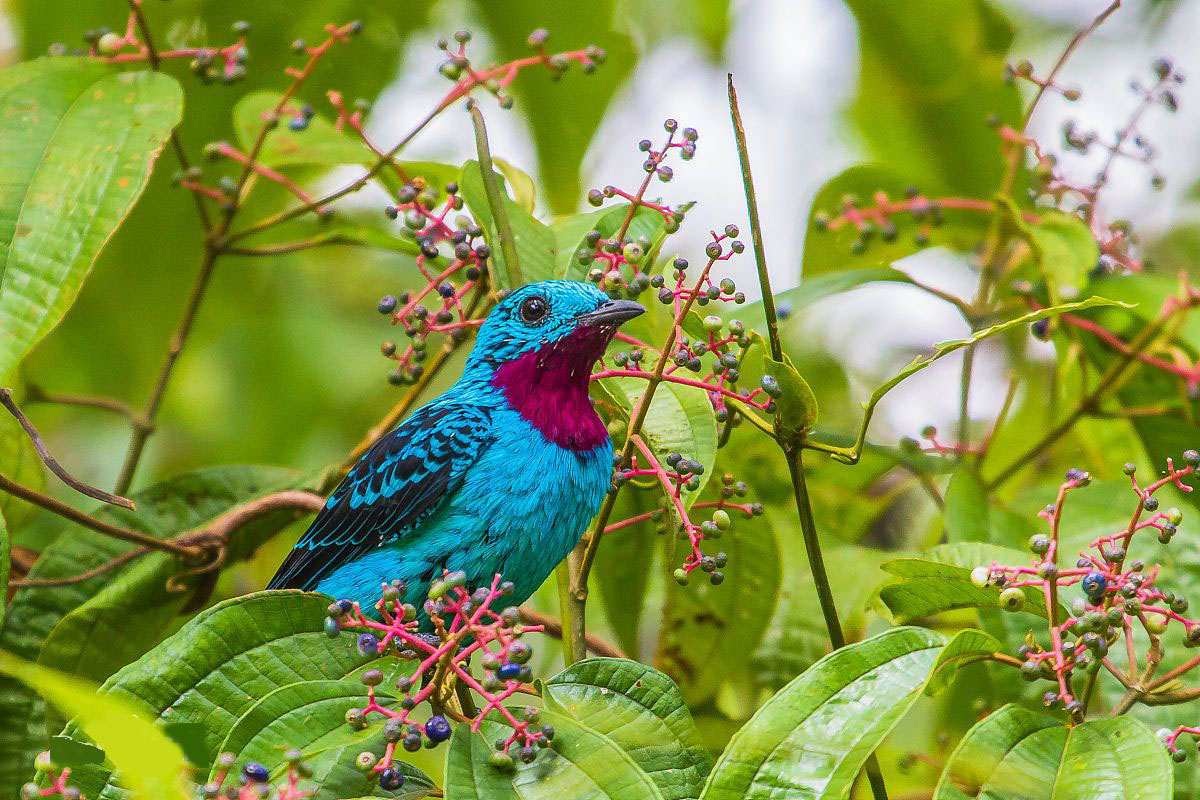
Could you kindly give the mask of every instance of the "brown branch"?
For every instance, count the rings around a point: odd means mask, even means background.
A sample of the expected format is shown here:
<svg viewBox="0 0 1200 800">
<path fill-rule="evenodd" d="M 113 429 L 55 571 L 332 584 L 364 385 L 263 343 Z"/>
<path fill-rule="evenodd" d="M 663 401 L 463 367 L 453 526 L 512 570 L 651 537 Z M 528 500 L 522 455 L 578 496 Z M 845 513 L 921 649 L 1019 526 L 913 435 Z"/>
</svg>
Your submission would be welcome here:
<svg viewBox="0 0 1200 800">
<path fill-rule="evenodd" d="M 0 474 L 0 490 L 6 492 L 92 530 L 119 539 L 155 549 L 168 551 L 187 559 L 194 559 L 201 553 L 195 549 L 180 545 L 170 540 L 161 540 L 142 532 L 114 525 L 82 512 L 55 499 L 29 488 L 16 483 Z"/>
<path fill-rule="evenodd" d="M 75 394 L 51 394 L 34 385 L 27 385 L 25 401 L 27 405 L 31 403 L 41 403 L 59 405 L 64 405 L 108 411 L 124 417 L 136 423 L 136 413 L 130 405 L 114 398 L 99 396 Z"/>
<path fill-rule="evenodd" d="M 543 626 L 543 632 L 552 637 L 561 639 L 563 634 L 563 626 L 561 621 L 554 617 L 526 606 L 519 607 L 522 620 L 528 623 Z M 593 633 L 585 633 L 585 642 L 587 649 L 599 656 L 618 658 L 628 658 L 621 649 L 614 644 L 610 643 Z"/>
<path fill-rule="evenodd" d="M 300 490 L 285 490 L 258 498 L 228 511 L 201 528 L 183 533 L 166 541 L 187 548 L 189 552 L 199 551 L 211 554 L 207 561 L 189 570 L 171 577 L 168 581 L 168 590 L 182 591 L 186 579 L 214 571 L 225 563 L 225 549 L 230 535 L 246 524 L 269 513 L 282 510 L 318 511 L 324 504 L 324 498 L 316 494 Z M 58 578 L 10 580 L 10 586 L 18 588 L 45 588 L 75 584 L 112 570 L 150 552 L 151 546 L 144 546 L 127 552 L 82 573 Z"/>
<path fill-rule="evenodd" d="M 129 551 L 82 573 L 56 578 L 10 580 L 9 585 L 10 589 L 33 588 L 49 588 L 70 585 L 83 582 L 123 565 L 152 551 L 147 547 L 140 547 Z"/>
<path fill-rule="evenodd" d="M 87 484 L 75 478 L 61 466 L 49 451 L 40 435 L 31 422 L 15 403 L 10 389 L 4 387 L 0 392 L 0 403 L 15 417 L 31 440 L 39 456 L 48 469 L 70 487 L 87 496 L 102 502 L 123 507 L 132 510 L 136 508 L 134 502 L 120 495 L 112 494 Z"/>
</svg>

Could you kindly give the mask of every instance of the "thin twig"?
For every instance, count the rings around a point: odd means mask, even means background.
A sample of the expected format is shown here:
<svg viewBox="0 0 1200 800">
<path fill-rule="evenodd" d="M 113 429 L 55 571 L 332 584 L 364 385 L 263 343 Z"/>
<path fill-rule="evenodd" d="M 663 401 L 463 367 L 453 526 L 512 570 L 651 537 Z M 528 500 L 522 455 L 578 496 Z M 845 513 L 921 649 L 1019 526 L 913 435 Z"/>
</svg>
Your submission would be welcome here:
<svg viewBox="0 0 1200 800">
<path fill-rule="evenodd" d="M 28 579 L 10 580 L 9 585 L 10 589 L 33 588 L 51 588 L 80 583 L 119 567 L 152 551 L 147 547 L 139 547 L 128 551 L 112 559 L 82 573 L 58 578 Z"/>
<path fill-rule="evenodd" d="M 137 414 L 131 406 L 124 402 L 113 398 L 99 396 L 75 394 L 52 394 L 46 392 L 36 385 L 27 385 L 25 401 L 27 405 L 31 403 L 41 403 L 57 405 L 64 405 L 108 411 L 126 418 L 132 422 L 136 419 Z"/>
<path fill-rule="evenodd" d="M 0 490 L 1 490 L 95 531 L 115 538 L 160 550 L 168 551 L 185 558 L 193 559 L 202 554 L 197 549 L 183 546 L 169 540 L 161 540 L 139 531 L 120 527 L 91 516 L 55 499 L 29 488 L 16 483 L 0 474 Z"/>
<path fill-rule="evenodd" d="M 31 440 L 39 456 L 48 469 L 66 484 L 82 494 L 105 503 L 135 510 L 135 504 L 128 498 L 109 493 L 78 480 L 62 467 L 49 451 L 42 438 L 32 423 L 19 408 L 13 399 L 11 390 L 3 387 L 0 391 L 0 403 L 15 417 Z"/>
<path fill-rule="evenodd" d="M 526 606 L 521 606 L 519 609 L 522 620 L 530 624 L 543 626 L 543 633 L 555 638 L 563 638 L 563 623 L 557 618 Z M 586 633 L 585 638 L 587 649 L 596 655 L 614 658 L 628 658 L 621 649 L 615 645 L 592 633 Z"/>
<path fill-rule="evenodd" d="M 497 288 L 510 288 L 524 285 L 519 259 L 507 210 L 495 173 L 487 137 L 485 122 L 477 104 L 471 99 L 467 104 L 474 128 L 479 168 L 487 200 L 496 227 L 500 248 L 504 258 L 504 281 L 494 280 Z M 490 262 L 494 266 L 496 262 L 494 255 Z"/>
</svg>

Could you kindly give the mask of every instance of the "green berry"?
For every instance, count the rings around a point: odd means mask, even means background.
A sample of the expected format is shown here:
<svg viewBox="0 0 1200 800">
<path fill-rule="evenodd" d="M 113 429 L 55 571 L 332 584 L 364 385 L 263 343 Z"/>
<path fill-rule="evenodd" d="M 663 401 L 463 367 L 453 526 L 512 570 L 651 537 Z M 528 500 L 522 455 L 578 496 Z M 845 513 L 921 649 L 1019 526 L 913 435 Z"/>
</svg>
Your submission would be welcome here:
<svg viewBox="0 0 1200 800">
<path fill-rule="evenodd" d="M 1000 605 L 1004 610 L 1012 612 L 1020 611 L 1023 607 L 1025 603 L 1025 595 L 1022 589 L 1017 587 L 1010 587 L 1001 592 L 999 599 Z"/>
</svg>

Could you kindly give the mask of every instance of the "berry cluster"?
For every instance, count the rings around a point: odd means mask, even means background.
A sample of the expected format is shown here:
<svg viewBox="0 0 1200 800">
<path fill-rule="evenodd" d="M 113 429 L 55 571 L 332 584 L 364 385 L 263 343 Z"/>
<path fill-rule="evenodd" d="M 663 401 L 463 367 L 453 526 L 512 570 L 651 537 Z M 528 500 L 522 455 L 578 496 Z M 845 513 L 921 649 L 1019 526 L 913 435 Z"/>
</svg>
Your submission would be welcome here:
<svg viewBox="0 0 1200 800">
<path fill-rule="evenodd" d="M 444 186 L 444 199 L 420 177 L 404 185 L 397 193 L 397 203 L 384 208 L 387 218 L 402 221 L 401 235 L 414 240 L 419 248 L 416 265 L 426 282 L 420 290 L 382 297 L 378 305 L 379 313 L 391 316 L 392 324 L 401 324 L 410 342 L 404 350 L 398 351 L 395 342 L 387 341 L 380 346 L 382 354 L 399 364 L 389 375 L 389 381 L 397 385 L 416 382 L 423 374 L 429 333 L 442 333 L 458 341 L 466 338 L 470 328 L 483 322 L 463 306 L 465 296 L 485 285 L 490 248 L 484 241 L 482 228 L 465 214 L 456 214 L 453 220 L 447 221 L 450 214 L 464 207 L 457 183 Z"/>
<path fill-rule="evenodd" d="M 35 800 L 55 798 L 62 800 L 84 800 L 78 788 L 67 785 L 72 769 L 65 767 L 60 770 L 52 761 L 50 751 L 44 751 L 36 757 L 34 764 L 37 774 L 45 776 L 46 787 L 34 781 L 23 784 L 19 793 L 20 800 Z"/>
<path fill-rule="evenodd" d="M 245 78 L 249 53 L 246 37 L 250 30 L 250 23 L 237 20 L 231 28 L 238 39 L 232 43 L 220 48 L 203 47 L 158 51 L 152 55 L 157 59 L 189 59 L 189 69 L 205 84 L 217 82 L 228 85 Z M 87 48 L 69 48 L 63 43 L 52 44 L 47 52 L 52 56 L 90 56 L 100 58 L 111 63 L 132 63 L 152 60 L 151 49 L 138 37 L 138 28 L 141 0 L 131 0 L 134 9 L 130 14 L 123 34 L 118 34 L 108 27 L 87 30 L 82 36 Z"/>
<path fill-rule="evenodd" d="M 404 659 L 420 661 L 414 673 L 396 678 L 395 686 L 403 695 L 394 709 L 379 702 L 376 689 L 386 678 L 380 669 L 365 670 L 359 678 L 368 688 L 367 706 L 348 710 L 345 721 L 353 728 L 365 728 L 372 713 L 386 717 L 384 733 L 387 744 L 382 757 L 368 751 L 359 755 L 359 767 L 378 776 L 382 789 L 398 788 L 403 779 L 393 762 L 397 745 L 410 752 L 434 747 L 450 738 L 452 730 L 447 716 L 478 730 L 481 722 L 494 712 L 512 728 L 511 736 L 497 741 L 492 761 L 499 768 L 512 769 L 514 744 L 517 758 L 528 763 L 550 744 L 555 732 L 550 726 L 540 725 L 536 708 L 515 714 L 504 703 L 518 693 L 537 693 L 528 685 L 533 678 L 528 663 L 533 652 L 523 635 L 543 630 L 541 626 L 522 625 L 518 608 L 510 606 L 497 611 L 491 607 L 513 589 L 496 574 L 490 586 L 467 589 L 465 572 L 449 572 L 432 584 L 422 610 L 432 623 L 435 634 L 419 633 L 418 608 L 403 601 L 407 587 L 399 580 L 383 585 L 382 598 L 375 606 L 376 615 L 367 616 L 357 604 L 344 599 L 332 603 L 325 624 L 326 633 L 334 638 L 346 629 L 361 631 L 355 643 L 360 654 L 372 658 L 391 653 Z M 448 701 L 457 685 L 470 688 L 485 701 L 482 708 L 468 716 Z M 413 711 L 426 702 L 437 711 L 423 722 L 414 720 Z M 483 674 L 478 680 L 469 669 L 472 656 L 478 657 Z"/>
<path fill-rule="evenodd" d="M 1185 647 L 1200 646 L 1200 621 L 1185 617 L 1188 599 L 1157 587 L 1158 567 L 1147 567 L 1142 560 L 1127 561 L 1130 545 L 1138 532 L 1153 531 L 1161 544 L 1169 544 L 1184 516 L 1177 508 L 1161 511 L 1156 492 L 1169 484 L 1187 493 L 1194 489 L 1181 481 L 1200 467 L 1200 453 L 1192 449 L 1184 453 L 1185 466 L 1177 469 L 1169 458 L 1165 476 L 1145 486 L 1138 485 L 1133 464 L 1124 465 L 1139 502 L 1126 529 L 1093 540 L 1070 569 L 1059 565 L 1059 529 L 1068 492 L 1090 485 L 1090 474 L 1076 469 L 1069 470 L 1055 502 L 1038 513 L 1048 524 L 1048 533 L 1033 535 L 1028 545 L 1034 556 L 1032 565 L 981 564 L 969 575 L 975 587 L 999 589 L 999 605 L 1007 611 L 1020 611 L 1027 603 L 1029 588 L 1042 594 L 1048 614 L 1049 647 L 1041 645 L 1031 635 L 1019 651 L 1021 676 L 1030 681 L 1045 679 L 1056 683 L 1057 689 L 1045 692 L 1044 703 L 1051 708 L 1064 708 L 1073 715 L 1081 715 L 1085 705 L 1072 684 L 1075 672 L 1095 673 L 1103 666 L 1127 687 L 1140 680 L 1133 638 L 1135 626 L 1143 628 L 1157 653 L 1159 638 L 1173 621 L 1183 625 Z M 1109 649 L 1123 639 L 1130 664 L 1125 674 L 1108 660 Z M 1076 585 L 1082 594 L 1069 602 L 1070 616 L 1059 623 L 1059 591 Z M 1157 664 L 1157 655 L 1147 661 Z"/>
<path fill-rule="evenodd" d="M 639 141 L 639 151 L 647 155 L 643 165 L 646 176 L 636 192 L 632 193 L 610 184 L 602 188 L 588 190 L 587 199 L 590 205 L 601 208 L 606 200 L 618 196 L 629 203 L 629 208 L 618 230 L 606 237 L 599 229 L 588 232 L 574 257 L 581 266 L 590 267 L 586 278 L 614 297 L 637 297 L 653 284 L 643 268 L 653 264 L 659 243 L 646 236 L 631 237 L 627 234 L 638 208 L 646 208 L 661 215 L 664 234 L 676 233 L 683 220 L 688 205 L 673 207 L 645 199 L 652 177 L 656 175 L 664 184 L 673 178 L 673 169 L 664 163 L 672 152 L 678 152 L 682 160 L 690 160 L 695 154 L 698 132 L 693 128 L 684 128 L 681 132 L 675 119 L 666 119 L 664 125 L 668 140 L 656 151 L 650 139 Z"/>
<path fill-rule="evenodd" d="M 513 98 L 504 92 L 523 68 L 536 65 L 545 66 L 553 80 L 558 80 L 567 72 L 573 62 L 580 64 L 585 74 L 590 74 L 607 59 L 607 53 L 601 48 L 589 44 L 585 49 L 551 54 L 544 48 L 550 33 L 544 29 L 537 29 L 530 34 L 527 41 L 536 54 L 530 57 L 478 70 L 467 55 L 466 46 L 473 36 L 469 30 L 459 30 L 453 34 L 454 45 L 443 37 L 438 39 L 437 45 L 447 58 L 437 67 L 441 75 L 454 82 L 454 87 L 442 104 L 443 107 L 468 94 L 476 87 L 481 87 L 495 96 L 499 105 L 507 110 L 513 106 Z"/>
<path fill-rule="evenodd" d="M 304 761 L 303 753 L 297 749 L 290 749 L 283 755 L 288 767 L 282 781 L 272 788 L 269 770 L 261 763 L 250 761 L 243 764 L 239 771 L 236 767 L 236 755 L 227 752 L 219 754 L 216 760 L 216 771 L 214 779 L 204 784 L 201 790 L 201 797 L 205 800 L 212 800 L 219 797 L 229 800 L 262 800 L 272 797 L 276 800 L 301 800 L 316 793 L 312 790 L 302 790 L 299 786 L 300 780 L 312 778 L 312 770 Z"/>
<path fill-rule="evenodd" d="M 725 580 L 722 570 L 728 563 L 727 554 L 720 552 L 713 556 L 706 555 L 700 548 L 705 539 L 719 539 L 732 525 L 731 511 L 740 512 L 746 519 L 763 514 L 762 504 L 737 502 L 734 498 L 744 498 L 748 490 L 747 485 L 728 473 L 723 476 L 719 500 L 689 505 L 684 498 L 683 492 L 699 490 L 704 466 L 677 453 L 670 453 L 661 464 L 641 435 L 634 435 L 634 441 L 637 452 L 626 466 L 619 466 L 614 475 L 614 484 L 621 486 L 641 478 L 651 478 L 663 491 L 662 508 L 606 526 L 605 534 L 645 520 L 655 521 L 660 533 L 666 534 L 670 528 L 689 542 L 690 550 L 681 566 L 674 571 L 674 578 L 681 585 L 688 585 L 691 573 L 697 568 L 708 575 L 711 585 L 719 585 Z M 697 511 L 709 512 L 710 518 L 698 523 L 693 520 Z"/>
</svg>

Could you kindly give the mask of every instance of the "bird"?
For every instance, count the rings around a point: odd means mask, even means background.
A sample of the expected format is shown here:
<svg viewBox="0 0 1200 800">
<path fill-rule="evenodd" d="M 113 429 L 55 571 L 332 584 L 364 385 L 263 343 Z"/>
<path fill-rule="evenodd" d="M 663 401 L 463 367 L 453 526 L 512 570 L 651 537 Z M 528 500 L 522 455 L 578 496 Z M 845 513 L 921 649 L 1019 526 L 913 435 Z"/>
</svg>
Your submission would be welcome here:
<svg viewBox="0 0 1200 800">
<path fill-rule="evenodd" d="M 449 572 L 464 572 L 468 589 L 489 586 L 497 574 L 513 586 L 508 602 L 517 605 L 529 598 L 579 541 L 611 485 L 614 449 L 607 428 L 589 400 L 588 385 L 593 369 L 621 325 L 646 310 L 633 300 L 612 298 L 592 283 L 550 279 L 518 287 L 494 307 L 483 322 L 459 380 L 380 439 L 352 467 L 281 564 L 267 589 L 302 589 L 357 602 L 364 613 L 373 614 L 384 582 L 403 580 L 406 600 L 422 610 L 431 583 Z M 420 630 L 432 629 L 423 609 L 418 616 Z"/>
</svg>

